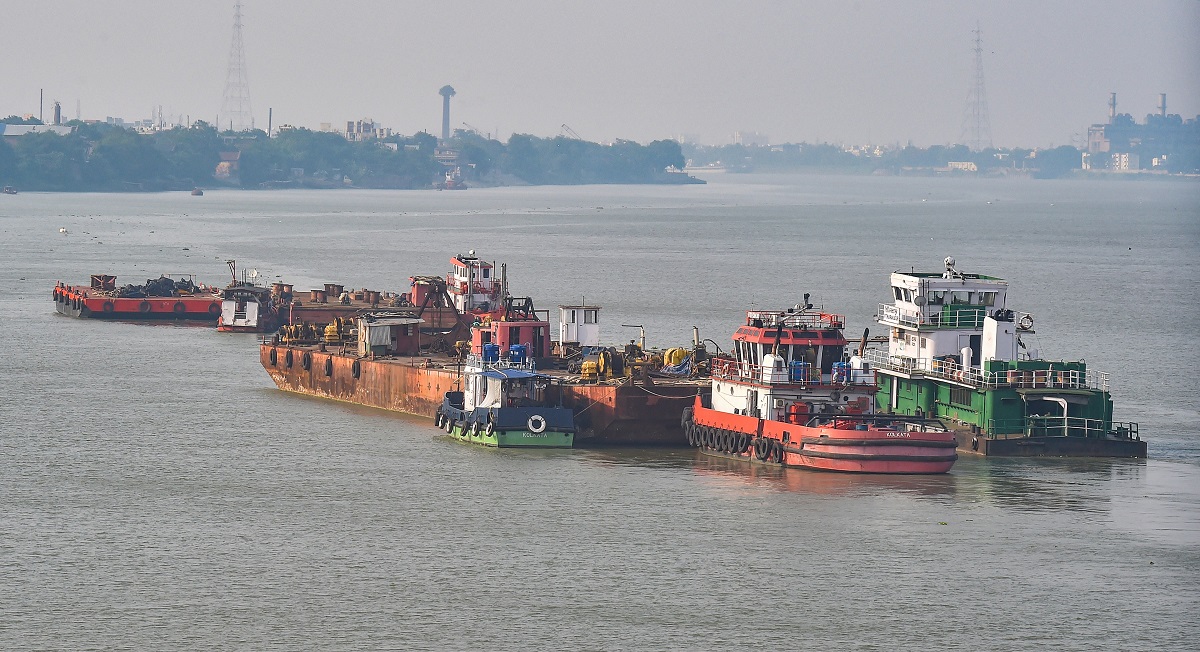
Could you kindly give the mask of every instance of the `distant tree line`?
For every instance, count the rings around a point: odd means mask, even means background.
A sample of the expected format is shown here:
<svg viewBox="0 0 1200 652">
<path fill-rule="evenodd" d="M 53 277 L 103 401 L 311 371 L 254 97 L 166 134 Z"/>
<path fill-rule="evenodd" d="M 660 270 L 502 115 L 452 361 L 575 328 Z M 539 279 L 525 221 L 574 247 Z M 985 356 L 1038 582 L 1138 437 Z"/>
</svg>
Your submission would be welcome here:
<svg viewBox="0 0 1200 652">
<path fill-rule="evenodd" d="M 712 147 L 693 145 L 685 146 L 684 153 L 693 166 L 720 166 L 735 172 L 774 172 L 813 169 L 826 169 L 865 173 L 886 172 L 900 175 L 910 171 L 930 171 L 936 168 L 947 168 L 952 161 L 974 163 L 979 173 L 997 173 L 1007 170 L 1018 170 L 1040 178 L 1054 178 L 1068 175 L 1082 167 L 1082 151 L 1072 146 L 1064 146 L 1043 150 L 1019 149 L 993 149 L 973 151 L 963 145 L 920 148 L 912 146 L 876 151 L 849 151 L 836 145 L 803 143 L 772 146 L 729 145 Z"/>
<path fill-rule="evenodd" d="M 286 128 L 270 139 L 264 131 L 220 132 L 205 122 L 142 134 L 112 124 L 71 121 L 71 134 L 34 133 L 0 139 L 0 185 L 11 185 L 27 190 L 72 191 L 163 190 L 222 184 L 247 188 L 303 186 L 316 187 L 428 188 L 440 180 L 446 167 L 436 157 L 438 140 L 426 133 L 353 143 L 337 133 Z M 469 132 L 458 132 L 447 148 L 458 151 L 458 166 L 467 181 L 501 184 L 659 183 L 677 181 L 683 175 L 668 175 L 663 170 L 685 166 L 681 148 L 675 141 L 656 141 L 644 146 L 628 140 L 606 145 L 565 138 L 543 139 L 527 135 L 514 135 L 506 144 Z M 231 163 L 228 179 L 213 178 L 224 152 Z M 10 124 L 42 124 L 13 116 L 0 121 Z"/>
</svg>

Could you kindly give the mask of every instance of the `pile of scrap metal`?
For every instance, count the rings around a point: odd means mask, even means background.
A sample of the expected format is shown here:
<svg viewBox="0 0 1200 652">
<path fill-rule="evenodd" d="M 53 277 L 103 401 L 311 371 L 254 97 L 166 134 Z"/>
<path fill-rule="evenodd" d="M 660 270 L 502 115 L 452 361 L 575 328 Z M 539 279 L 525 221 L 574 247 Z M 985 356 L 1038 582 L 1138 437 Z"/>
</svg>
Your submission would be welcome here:
<svg viewBox="0 0 1200 652">
<path fill-rule="evenodd" d="M 177 280 L 162 275 L 159 279 L 148 279 L 144 285 L 125 285 L 118 289 L 116 296 L 121 298 L 189 296 L 197 293 L 198 287 L 188 278 Z"/>
</svg>

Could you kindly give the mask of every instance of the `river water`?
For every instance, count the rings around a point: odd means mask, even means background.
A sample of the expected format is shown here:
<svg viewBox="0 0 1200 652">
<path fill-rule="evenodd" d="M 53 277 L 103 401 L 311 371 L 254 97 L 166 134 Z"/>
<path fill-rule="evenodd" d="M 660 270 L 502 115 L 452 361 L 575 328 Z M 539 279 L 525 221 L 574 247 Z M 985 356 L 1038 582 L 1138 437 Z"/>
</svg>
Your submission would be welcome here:
<svg viewBox="0 0 1200 652">
<path fill-rule="evenodd" d="M 0 650 L 702 649 L 1011 650 L 1193 649 L 1200 636 L 1200 402 L 1186 361 L 1200 359 L 1200 185 L 1186 182 L 1114 182 L 713 175 L 708 186 L 472 189 L 464 192 L 312 191 L 75 195 L 26 193 L 0 198 L 0 323 L 11 342 L 0 372 Z M 807 291 L 813 303 L 848 316 L 850 334 L 867 327 L 895 269 L 937 270 L 952 255 L 962 270 L 1008 278 L 1010 306 L 1036 315 L 1036 345 L 1047 358 L 1081 359 L 1112 375 L 1118 420 L 1138 421 L 1151 450 L 1148 460 L 961 459 L 949 475 L 934 477 L 862 477 L 750 468 L 680 450 L 493 451 L 449 442 L 427 420 L 280 393 L 259 366 L 255 338 L 196 327 L 93 322 L 57 316 L 50 297 L 54 281 L 85 282 L 91 273 L 114 273 L 121 284 L 176 271 L 223 285 L 226 258 L 302 289 L 325 282 L 402 291 L 410 275 L 446 273 L 450 254 L 469 249 L 507 265 L 511 288 L 545 308 L 584 300 L 602 305 L 602 336 L 613 343 L 634 338 L 641 323 L 651 346 L 685 345 L 694 326 L 723 347 L 746 309 L 791 306 Z"/>
</svg>

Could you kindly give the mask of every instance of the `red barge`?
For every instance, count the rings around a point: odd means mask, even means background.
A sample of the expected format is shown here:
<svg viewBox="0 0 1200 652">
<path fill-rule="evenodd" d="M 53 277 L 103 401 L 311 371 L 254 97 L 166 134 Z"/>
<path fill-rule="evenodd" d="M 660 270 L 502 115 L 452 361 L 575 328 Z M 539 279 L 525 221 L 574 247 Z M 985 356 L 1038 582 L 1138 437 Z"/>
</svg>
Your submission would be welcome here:
<svg viewBox="0 0 1200 652">
<path fill-rule="evenodd" d="M 116 276 L 91 275 L 90 285 L 85 287 L 58 283 L 53 290 L 56 312 L 74 317 L 127 320 L 172 320 L 216 323 L 221 311 L 221 297 L 219 289 L 194 284 L 192 275 L 165 275 L 156 280 L 149 280 L 146 286 L 127 286 L 141 288 L 132 292 L 123 292 L 116 287 Z"/>
<path fill-rule="evenodd" d="M 862 357 L 866 333 L 857 355 L 847 356 L 848 343 L 842 332 L 845 321 L 841 315 L 813 311 L 807 303 L 785 311 L 748 311 L 746 323 L 733 334 L 733 356 L 712 361 L 712 394 L 698 396 L 681 417 L 688 443 L 711 455 L 782 466 L 844 472 L 906 474 L 935 474 L 948 472 L 957 459 L 955 434 L 934 418 L 874 413 L 875 375 Z"/>
</svg>

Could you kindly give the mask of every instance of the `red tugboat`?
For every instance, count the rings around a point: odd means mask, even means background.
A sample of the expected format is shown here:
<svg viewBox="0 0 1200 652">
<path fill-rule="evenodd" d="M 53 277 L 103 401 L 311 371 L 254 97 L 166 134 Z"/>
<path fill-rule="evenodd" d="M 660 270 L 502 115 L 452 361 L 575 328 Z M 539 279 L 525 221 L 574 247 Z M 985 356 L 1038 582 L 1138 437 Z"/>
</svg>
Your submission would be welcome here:
<svg viewBox="0 0 1200 652">
<path fill-rule="evenodd" d="M 790 467 L 858 473 L 929 474 L 947 473 L 957 459 L 955 436 L 939 420 L 874 412 L 874 396 L 877 391 L 874 372 L 861 356 L 868 336 L 865 332 L 857 355 L 847 357 L 848 343 L 843 334 L 844 316 L 812 311 L 806 294 L 804 304 L 785 311 L 748 311 L 746 323 L 733 334 L 733 354 L 712 360 L 712 395 L 698 396 L 693 406 L 684 410 L 682 422 L 689 443 L 712 455 Z"/>
<path fill-rule="evenodd" d="M 221 310 L 221 298 L 219 289 L 195 284 L 191 274 L 162 275 L 159 279 L 150 279 L 143 285 L 128 285 L 117 288 L 115 276 L 98 274 L 91 277 L 89 286 L 72 286 L 59 282 L 52 293 L 57 312 L 73 317 L 127 320 L 166 320 L 216 322 Z"/>
</svg>

